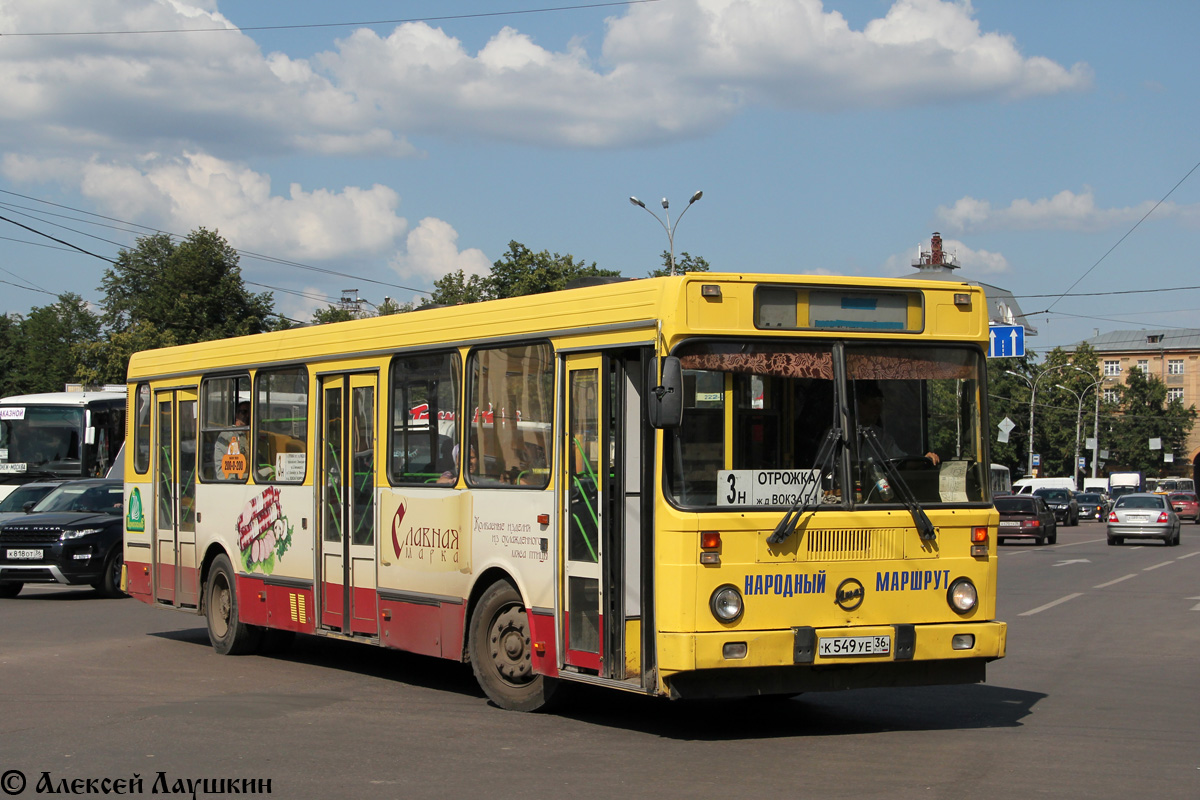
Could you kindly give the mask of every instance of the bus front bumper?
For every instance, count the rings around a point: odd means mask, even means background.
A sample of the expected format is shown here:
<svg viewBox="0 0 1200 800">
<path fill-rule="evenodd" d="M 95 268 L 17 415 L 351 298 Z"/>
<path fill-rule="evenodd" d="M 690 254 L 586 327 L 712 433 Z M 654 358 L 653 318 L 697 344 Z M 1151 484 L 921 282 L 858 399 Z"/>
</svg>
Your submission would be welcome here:
<svg viewBox="0 0 1200 800">
<path fill-rule="evenodd" d="M 1007 625 L 1003 621 L 838 628 L 799 628 L 764 631 L 725 631 L 706 633 L 664 633 L 659 635 L 659 675 L 671 697 L 722 697 L 894 686 L 908 686 L 983 682 L 985 663 L 1005 656 Z M 886 636 L 888 643 L 887 653 L 859 655 L 829 655 L 833 643 L 846 644 L 847 639 L 877 643 Z"/>
</svg>

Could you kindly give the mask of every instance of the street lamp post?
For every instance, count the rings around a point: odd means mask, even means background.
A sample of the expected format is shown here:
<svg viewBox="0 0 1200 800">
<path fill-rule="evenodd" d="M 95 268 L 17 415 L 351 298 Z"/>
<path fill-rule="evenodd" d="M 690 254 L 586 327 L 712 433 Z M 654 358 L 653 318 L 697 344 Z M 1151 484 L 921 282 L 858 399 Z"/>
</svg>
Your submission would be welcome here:
<svg viewBox="0 0 1200 800">
<path fill-rule="evenodd" d="M 1032 477 L 1034 468 L 1034 428 L 1036 393 L 1038 383 L 1050 373 L 1059 369 L 1068 368 L 1083 370 L 1070 364 L 1061 364 L 1056 366 L 1049 367 L 1032 380 L 1026 376 L 1011 370 L 1006 370 L 1007 373 L 1023 380 L 1030 385 L 1031 391 L 1030 405 L 1028 459 L 1027 474 Z"/>
<path fill-rule="evenodd" d="M 1099 402 L 1100 390 L 1095 388 L 1104 382 L 1103 378 L 1076 392 L 1072 387 L 1055 384 L 1060 389 L 1065 389 L 1072 394 L 1079 403 L 1079 409 L 1075 411 L 1075 459 L 1072 463 L 1072 476 L 1075 481 L 1075 486 L 1079 486 L 1079 433 L 1084 421 L 1084 399 L 1089 389 L 1096 389 L 1097 404 L 1096 409 L 1096 420 L 1093 424 L 1097 429 L 1092 432 L 1092 477 L 1096 477 L 1096 457 L 1100 446 L 1099 433 Z M 1080 368 L 1080 372 L 1087 373 Z"/>
<path fill-rule="evenodd" d="M 1093 434 L 1093 450 L 1091 475 L 1092 479 L 1097 477 L 1098 467 L 1099 442 L 1098 435 L 1098 421 L 1101 395 L 1100 388 L 1106 377 L 1100 376 L 1095 383 L 1096 388 L 1095 397 L 1094 427 Z"/>
<path fill-rule="evenodd" d="M 683 216 L 690 207 L 702 197 L 703 191 L 696 191 L 690 198 L 686 207 L 675 220 L 673 225 L 670 221 L 668 198 L 662 198 L 661 204 L 667 218 L 666 223 L 654 212 L 647 208 L 645 204 L 637 198 L 632 196 L 629 199 L 630 203 L 641 208 L 651 214 L 664 228 L 668 235 L 669 247 L 669 274 L 674 276 L 674 253 L 673 238 L 675 230 Z"/>
</svg>

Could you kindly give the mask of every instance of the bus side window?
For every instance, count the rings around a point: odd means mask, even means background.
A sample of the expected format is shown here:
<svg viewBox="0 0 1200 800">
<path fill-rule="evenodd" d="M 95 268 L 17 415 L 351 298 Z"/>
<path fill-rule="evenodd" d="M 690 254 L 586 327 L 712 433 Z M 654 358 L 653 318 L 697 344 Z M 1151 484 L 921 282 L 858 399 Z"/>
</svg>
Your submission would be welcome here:
<svg viewBox="0 0 1200 800">
<path fill-rule="evenodd" d="M 248 376 L 207 378 L 201 385 L 202 418 L 201 423 L 201 478 L 206 481 L 246 481 L 249 459 L 250 382 Z"/>
<path fill-rule="evenodd" d="M 261 370 L 255 375 L 256 397 L 254 429 L 253 477 L 257 483 L 303 483 L 307 467 L 308 393 L 308 373 L 302 366 L 278 370 Z"/>
<path fill-rule="evenodd" d="M 548 342 L 475 351 L 471 353 L 468 364 L 468 410 L 471 415 L 469 439 L 479 446 L 475 469 L 468 469 L 468 484 L 475 486 L 516 486 L 542 488 L 549 483 L 548 445 L 551 440 L 551 424 L 553 417 L 553 351 Z"/>
<path fill-rule="evenodd" d="M 150 388 L 148 384 L 142 383 L 137 386 L 134 411 L 134 466 L 136 473 L 145 474 L 149 468 L 150 458 Z"/>
<path fill-rule="evenodd" d="M 459 443 L 458 421 L 461 395 L 461 360 L 457 352 L 395 357 L 390 368 L 390 447 L 388 461 L 388 473 L 392 484 L 411 484 L 452 486 L 458 483 L 459 471 L 456 456 Z"/>
</svg>

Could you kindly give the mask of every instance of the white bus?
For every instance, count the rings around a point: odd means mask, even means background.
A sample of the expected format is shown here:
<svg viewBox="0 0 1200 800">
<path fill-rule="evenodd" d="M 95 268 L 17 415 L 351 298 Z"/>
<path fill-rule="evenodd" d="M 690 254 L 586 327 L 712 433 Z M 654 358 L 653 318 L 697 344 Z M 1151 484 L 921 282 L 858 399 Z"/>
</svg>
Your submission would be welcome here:
<svg viewBox="0 0 1200 800">
<path fill-rule="evenodd" d="M 994 496 L 1008 494 L 1012 494 L 1011 474 L 1009 468 L 1003 465 L 993 463 L 990 467 L 990 476 L 991 494 Z"/>
<path fill-rule="evenodd" d="M 121 391 L 72 391 L 14 396 L 0 399 L 0 500 L 18 486 L 38 479 L 68 479 L 105 476 L 115 461 L 125 436 L 126 393 L 121 386 Z"/>
</svg>

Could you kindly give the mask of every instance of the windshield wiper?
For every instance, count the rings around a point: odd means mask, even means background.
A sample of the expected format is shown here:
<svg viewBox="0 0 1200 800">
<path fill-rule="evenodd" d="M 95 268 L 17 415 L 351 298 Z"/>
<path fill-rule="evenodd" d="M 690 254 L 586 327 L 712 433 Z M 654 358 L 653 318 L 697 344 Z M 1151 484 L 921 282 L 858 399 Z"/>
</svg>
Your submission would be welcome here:
<svg viewBox="0 0 1200 800">
<path fill-rule="evenodd" d="M 889 479 L 896 488 L 902 502 L 910 513 L 922 540 L 936 540 L 936 529 L 916 499 L 910 488 L 897 471 L 893 462 L 888 459 L 878 439 L 876 432 L 871 427 L 859 426 L 858 430 L 859 440 L 867 442 L 875 457 L 882 465 Z"/>
<path fill-rule="evenodd" d="M 802 502 L 806 495 L 801 492 L 766 541 L 770 544 L 775 545 L 780 544 L 794 533 L 800 517 L 809 511 L 810 506 L 815 506 L 819 504 L 822 490 L 821 483 L 824 473 L 828 468 L 835 452 L 839 451 L 842 440 L 842 429 L 835 426 L 828 431 L 819 449 L 815 460 L 818 472 L 818 478 L 812 502 Z"/>
</svg>

